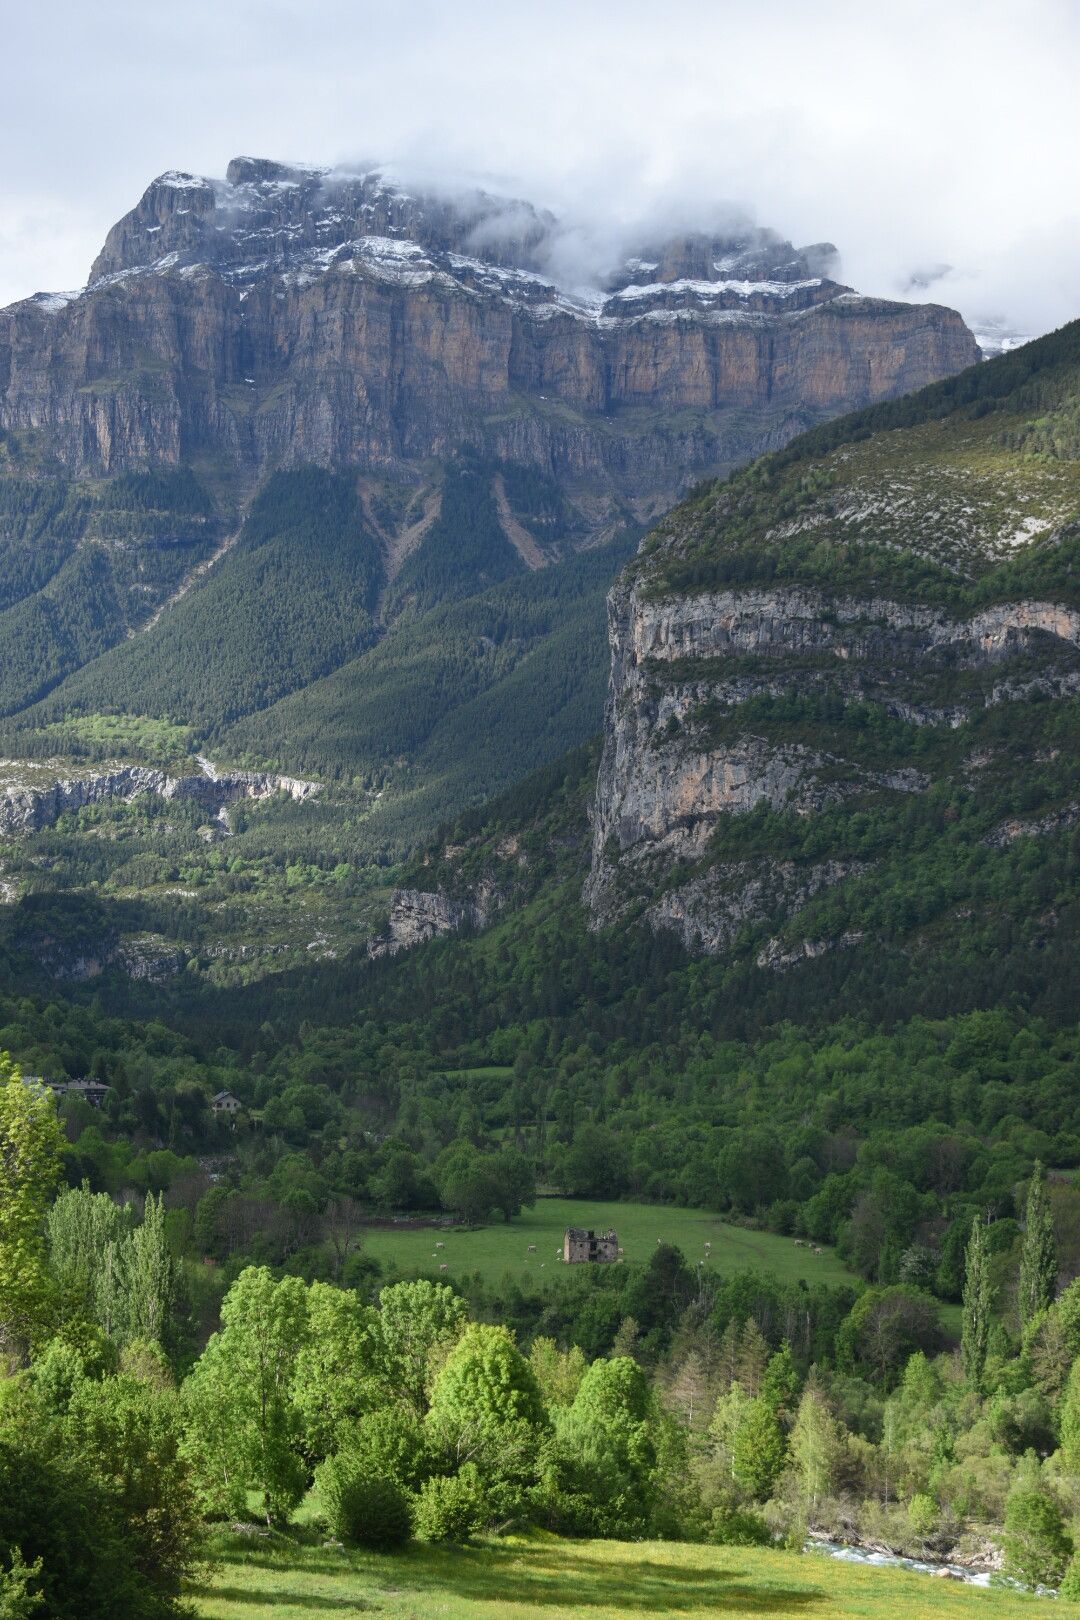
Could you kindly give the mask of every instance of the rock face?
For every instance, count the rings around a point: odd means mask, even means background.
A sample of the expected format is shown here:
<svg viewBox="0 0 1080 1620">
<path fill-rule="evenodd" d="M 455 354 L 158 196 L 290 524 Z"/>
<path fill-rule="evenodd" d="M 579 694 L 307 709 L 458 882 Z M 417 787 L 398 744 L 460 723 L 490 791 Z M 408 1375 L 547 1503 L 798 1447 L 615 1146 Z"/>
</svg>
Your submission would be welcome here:
<svg viewBox="0 0 1080 1620">
<path fill-rule="evenodd" d="M 969 615 L 873 595 L 851 595 L 798 584 L 659 596 L 648 565 L 618 582 L 608 601 L 612 672 L 594 814 L 592 863 L 584 894 L 595 926 L 606 925 L 634 909 L 656 927 L 674 930 L 690 950 L 726 952 L 745 926 L 796 913 L 820 890 L 866 872 L 860 861 L 827 860 L 806 866 L 765 857 L 726 861 L 715 854 L 715 837 L 726 822 L 758 809 L 809 818 L 847 801 L 924 793 L 932 780 L 918 765 L 847 756 L 819 720 L 813 740 L 789 739 L 745 716 L 766 701 L 828 699 L 834 714 L 853 704 L 871 727 L 874 709 L 907 727 L 955 730 L 980 710 L 1033 695 L 1063 697 L 1076 691 L 1080 646 L 1080 610 L 1052 601 L 1003 601 Z M 780 970 L 839 945 L 859 944 L 862 934 L 848 933 L 836 940 L 770 941 L 757 955 L 758 965 Z M 1001 848 L 1016 838 L 1071 827 L 1078 813 L 1073 802 L 1037 821 L 1007 823 L 985 841 Z M 943 680 L 968 691 L 965 701 L 942 705 L 919 699 Z"/>
<path fill-rule="evenodd" d="M 368 955 L 372 958 L 396 954 L 433 939 L 457 931 L 466 926 L 484 926 L 488 919 L 488 907 L 483 900 L 457 900 L 440 893 L 398 888 L 392 895 L 388 924 L 385 933 L 368 942 Z"/>
<path fill-rule="evenodd" d="M 398 478 L 465 443 L 491 457 L 536 467 L 589 490 L 666 503 L 693 478 L 775 446 L 815 419 L 918 387 L 977 361 L 976 341 L 954 311 L 862 298 L 829 278 L 836 254 L 828 244 L 797 251 L 771 233 L 752 230 L 730 239 L 683 238 L 641 251 L 589 289 L 566 289 L 550 271 L 558 224 L 527 206 L 478 195 L 452 200 L 407 195 L 376 173 L 350 175 L 237 158 L 223 181 L 172 172 L 161 176 L 111 232 L 82 293 L 38 295 L 0 312 L 0 429 L 41 434 L 68 469 L 84 476 L 217 457 L 253 474 L 279 464 L 349 464 Z"/>
<path fill-rule="evenodd" d="M 0 836 L 14 836 L 31 833 L 53 824 L 62 814 L 113 799 L 129 800 L 143 794 L 197 803 L 213 814 L 241 799 L 262 799 L 281 792 L 300 802 L 319 792 L 319 783 L 265 773 L 239 772 L 218 773 L 207 761 L 202 775 L 176 777 L 156 768 L 131 764 L 75 777 L 58 777 L 54 782 L 33 786 L 9 786 L 0 793 Z"/>
</svg>

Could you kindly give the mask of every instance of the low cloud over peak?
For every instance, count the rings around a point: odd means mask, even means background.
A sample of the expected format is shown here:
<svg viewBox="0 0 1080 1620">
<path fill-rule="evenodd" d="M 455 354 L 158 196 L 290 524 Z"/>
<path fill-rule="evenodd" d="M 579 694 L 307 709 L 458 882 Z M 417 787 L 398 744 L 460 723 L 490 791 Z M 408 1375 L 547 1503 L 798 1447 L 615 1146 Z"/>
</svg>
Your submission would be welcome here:
<svg viewBox="0 0 1080 1620">
<path fill-rule="evenodd" d="M 604 0 L 461 0 L 454 8 L 421 0 L 404 16 L 362 0 L 240 0 L 226 8 L 195 0 L 182 10 L 106 0 L 92 10 L 61 0 L 43 13 L 24 8 L 9 22 L 0 85 L 0 126 L 9 158 L 0 210 L 0 301 L 82 281 L 109 225 L 130 207 L 152 174 L 173 168 L 219 174 L 230 153 L 303 154 L 326 166 L 353 164 L 361 152 L 387 155 L 404 182 L 484 188 L 559 214 L 559 276 L 594 275 L 646 239 L 760 223 L 799 244 L 831 239 L 840 246 L 842 279 L 868 292 L 956 304 L 976 325 L 995 315 L 1022 332 L 1042 331 L 1080 313 L 1080 215 L 1073 170 L 1080 132 L 1074 85 L 1080 61 L 1080 14 L 1070 0 L 1031 0 L 1022 8 L 992 0 L 904 0 L 884 8 L 848 0 L 777 0 L 753 7 L 716 0 L 624 1 L 617 9 Z"/>
</svg>

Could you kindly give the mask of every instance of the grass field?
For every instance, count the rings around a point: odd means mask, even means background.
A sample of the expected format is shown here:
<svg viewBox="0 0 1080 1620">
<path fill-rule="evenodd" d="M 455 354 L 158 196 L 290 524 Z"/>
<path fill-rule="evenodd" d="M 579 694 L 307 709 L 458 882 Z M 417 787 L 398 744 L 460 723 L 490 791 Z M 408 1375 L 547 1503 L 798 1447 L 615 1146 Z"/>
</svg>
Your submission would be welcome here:
<svg viewBox="0 0 1080 1620">
<path fill-rule="evenodd" d="M 793 1239 L 731 1226 L 706 1212 L 645 1204 L 594 1202 L 544 1197 L 512 1222 L 471 1229 L 416 1229 L 370 1228 L 365 1234 L 365 1249 L 382 1263 L 406 1273 L 432 1270 L 445 1262 L 449 1276 L 478 1272 L 496 1282 L 508 1271 L 547 1280 L 569 1270 L 555 1256 L 568 1225 L 617 1230 L 626 1262 L 646 1262 L 659 1240 L 677 1245 L 692 1265 L 704 1259 L 724 1276 L 749 1267 L 769 1272 L 782 1279 L 850 1283 L 854 1279 L 830 1249 L 816 1255 L 807 1247 L 797 1247 Z"/>
<path fill-rule="evenodd" d="M 282 1538 L 273 1546 L 230 1539 L 218 1548 L 219 1561 L 211 1583 L 197 1594 L 197 1614 L 204 1620 L 310 1620 L 313 1615 L 382 1615 L 388 1620 L 525 1620 L 542 1615 L 548 1620 L 620 1620 L 629 1616 L 679 1616 L 683 1620 L 745 1616 L 788 1620 L 817 1615 L 823 1620 L 920 1620 L 924 1616 L 954 1620 L 1012 1620 L 1047 1612 L 1046 1600 L 1003 1591 L 980 1589 L 900 1570 L 854 1566 L 817 1555 L 668 1543 L 573 1542 L 540 1536 L 455 1548 L 413 1546 L 395 1555 L 378 1555 L 301 1546 Z M 1065 1602 L 1049 1612 L 1071 1614 L 1080 1608 Z"/>
</svg>

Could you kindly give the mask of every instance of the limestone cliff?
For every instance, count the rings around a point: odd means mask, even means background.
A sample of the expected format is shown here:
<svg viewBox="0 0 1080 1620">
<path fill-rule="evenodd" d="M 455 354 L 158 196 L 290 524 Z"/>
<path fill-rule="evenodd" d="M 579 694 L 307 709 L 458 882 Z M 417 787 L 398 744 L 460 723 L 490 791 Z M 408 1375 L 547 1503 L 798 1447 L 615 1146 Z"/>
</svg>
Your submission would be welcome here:
<svg viewBox="0 0 1080 1620">
<path fill-rule="evenodd" d="M 127 764 L 68 775 L 69 767 L 59 767 L 52 773 L 47 763 L 13 762 L 0 785 L 0 835 L 9 837 L 32 833 L 53 824 L 62 814 L 114 799 L 127 801 L 144 794 L 196 803 L 213 815 L 241 799 L 261 799 L 280 793 L 300 802 L 319 792 L 319 783 L 266 773 L 238 771 L 223 773 L 204 761 L 201 774 L 175 776 L 155 767 Z M 24 783 L 20 777 L 34 778 Z"/>
<path fill-rule="evenodd" d="M 161 176 L 112 232 L 79 294 L 39 295 L 0 312 L 0 429 L 43 436 L 69 470 L 93 474 L 211 457 L 254 472 L 282 463 L 352 464 L 396 477 L 467 442 L 485 455 L 538 467 L 591 489 L 668 502 L 694 477 L 775 446 L 814 419 L 911 389 L 974 362 L 980 352 L 960 317 L 948 309 L 863 299 L 829 278 L 836 252 L 825 244 L 798 252 L 771 233 L 751 230 L 730 239 L 683 238 L 629 259 L 595 286 L 568 290 L 548 268 L 555 221 L 526 207 L 479 195 L 451 201 L 408 195 L 376 173 L 348 175 L 238 158 L 222 182 L 176 172 Z"/>
</svg>

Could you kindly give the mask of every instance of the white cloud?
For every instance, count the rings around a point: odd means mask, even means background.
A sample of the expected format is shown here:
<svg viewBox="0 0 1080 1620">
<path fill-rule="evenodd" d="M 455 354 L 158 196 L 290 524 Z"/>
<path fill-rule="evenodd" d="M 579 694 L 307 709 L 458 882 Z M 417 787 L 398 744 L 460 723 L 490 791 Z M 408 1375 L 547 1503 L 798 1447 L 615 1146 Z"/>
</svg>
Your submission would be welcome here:
<svg viewBox="0 0 1080 1620">
<path fill-rule="evenodd" d="M 51 284 L 78 285 L 108 228 L 154 174 L 172 166 L 219 173 L 237 151 L 341 163 L 361 156 L 394 160 L 403 171 L 449 180 L 487 178 L 568 214 L 587 255 L 642 220 L 694 226 L 739 205 L 800 243 L 829 237 L 841 247 L 847 279 L 867 291 L 896 295 L 916 270 L 947 263 L 955 268 L 932 292 L 974 317 L 997 312 L 1026 331 L 1044 330 L 1080 312 L 1080 212 L 1073 169 L 1080 144 L 1080 9 L 1070 0 L 899 0 L 895 5 L 863 0 L 652 0 L 416 0 L 404 11 L 362 0 L 118 0 L 57 0 L 8 19 L 0 75 L 0 141 L 7 156 L 0 208 L 0 302 Z"/>
</svg>

